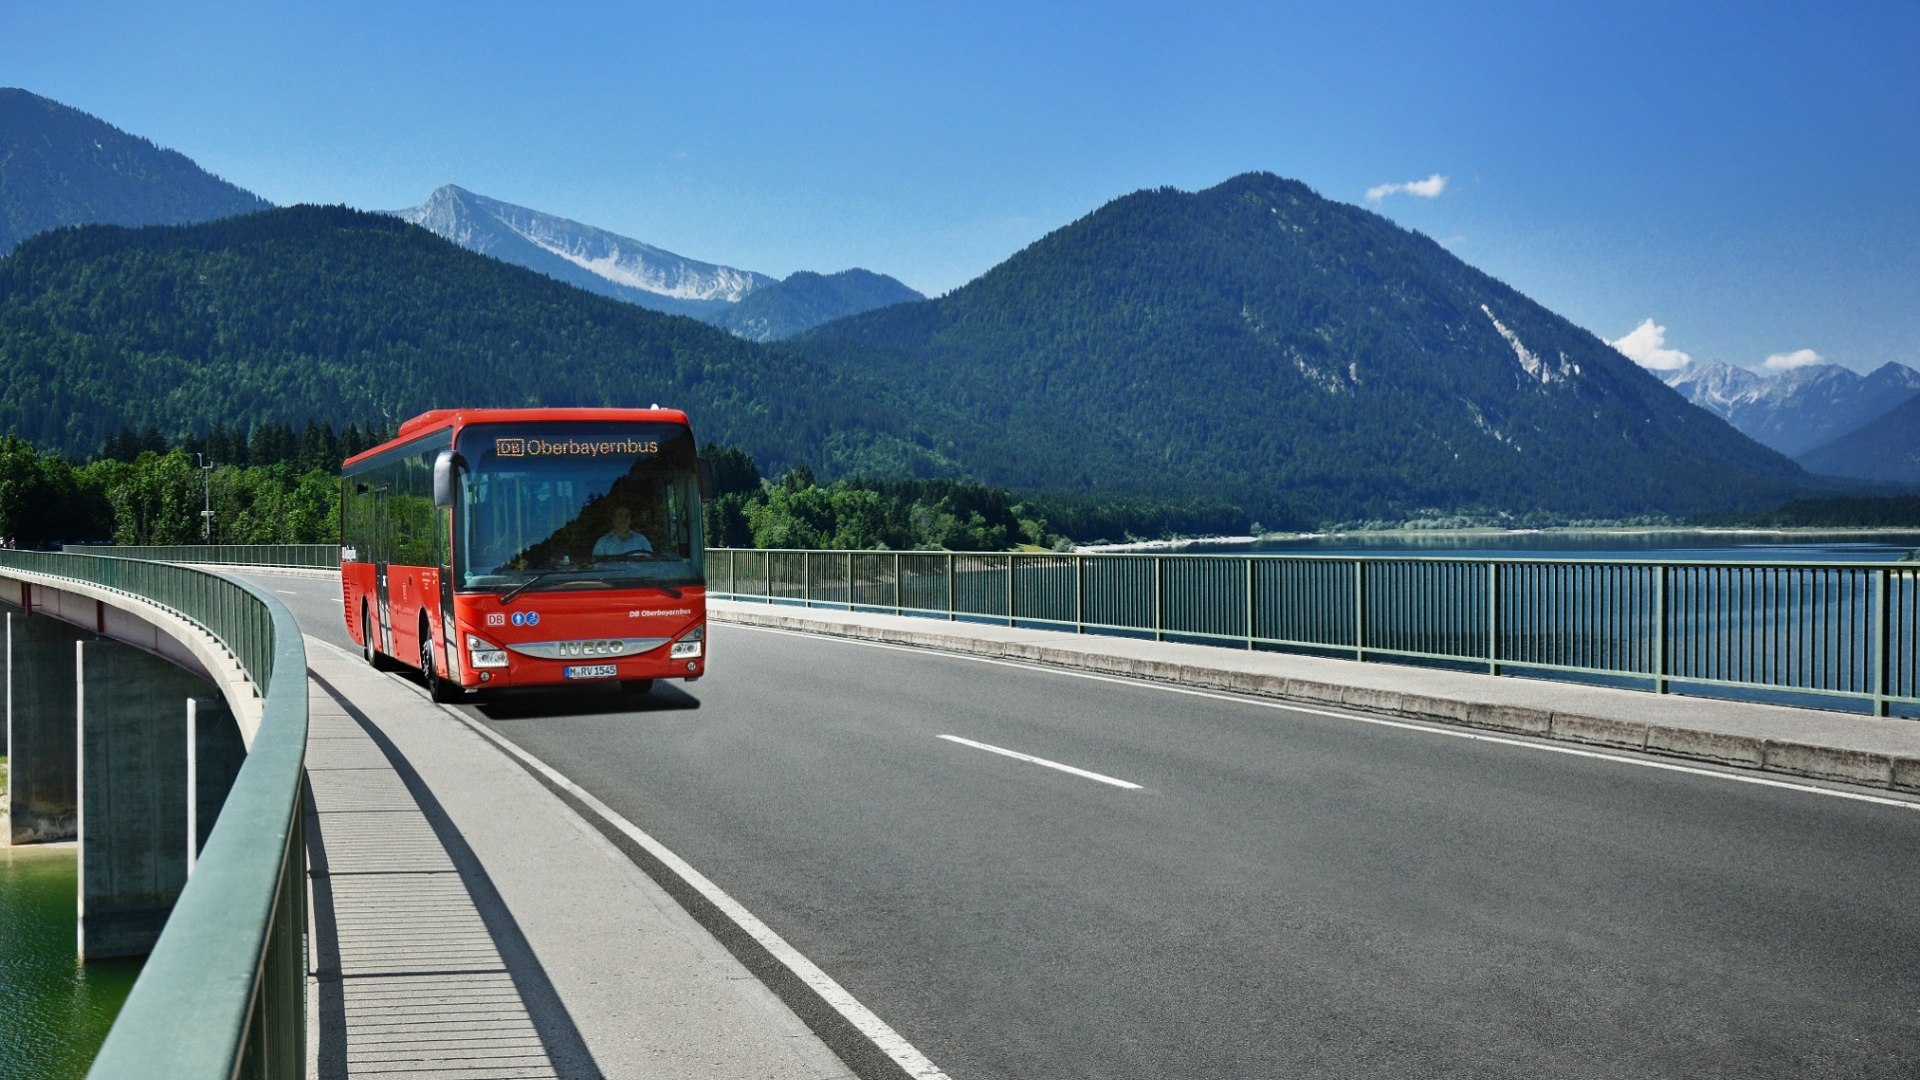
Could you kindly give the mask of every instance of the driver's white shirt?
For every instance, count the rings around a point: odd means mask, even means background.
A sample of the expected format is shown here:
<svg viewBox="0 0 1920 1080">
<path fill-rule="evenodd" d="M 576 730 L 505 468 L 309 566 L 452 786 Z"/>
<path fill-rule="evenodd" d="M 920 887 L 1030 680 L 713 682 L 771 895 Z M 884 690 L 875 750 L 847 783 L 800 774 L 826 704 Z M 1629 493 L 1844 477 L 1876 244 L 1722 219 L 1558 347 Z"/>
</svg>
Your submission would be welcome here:
<svg viewBox="0 0 1920 1080">
<path fill-rule="evenodd" d="M 592 553 L 596 556 L 610 556 L 637 552 L 650 553 L 654 550 L 647 538 L 635 529 L 623 537 L 613 532 L 604 535 L 596 543 Z"/>
</svg>

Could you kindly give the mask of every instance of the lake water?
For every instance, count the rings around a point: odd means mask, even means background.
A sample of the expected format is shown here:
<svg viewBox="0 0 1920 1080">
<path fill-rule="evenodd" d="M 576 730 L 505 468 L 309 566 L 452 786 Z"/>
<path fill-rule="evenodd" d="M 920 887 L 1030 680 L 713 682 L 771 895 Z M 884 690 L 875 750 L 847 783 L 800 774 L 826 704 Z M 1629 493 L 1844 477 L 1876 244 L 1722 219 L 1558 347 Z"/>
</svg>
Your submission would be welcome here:
<svg viewBox="0 0 1920 1080">
<path fill-rule="evenodd" d="M 1246 546 L 1202 545 L 1181 549 L 1198 553 L 1328 555 L 1422 555 L 1506 558 L 1705 560 L 1882 562 L 1898 560 L 1920 548 L 1920 532 L 1893 533 L 1747 532 L 1572 532 L 1551 531 L 1506 533 L 1353 533 L 1298 539 L 1273 539 Z"/>
<path fill-rule="evenodd" d="M 0 847 L 0 1078 L 60 1080 L 83 1077 L 140 971 L 140 960 L 98 961 L 83 965 L 77 961 L 77 850 L 72 845 Z"/>
</svg>

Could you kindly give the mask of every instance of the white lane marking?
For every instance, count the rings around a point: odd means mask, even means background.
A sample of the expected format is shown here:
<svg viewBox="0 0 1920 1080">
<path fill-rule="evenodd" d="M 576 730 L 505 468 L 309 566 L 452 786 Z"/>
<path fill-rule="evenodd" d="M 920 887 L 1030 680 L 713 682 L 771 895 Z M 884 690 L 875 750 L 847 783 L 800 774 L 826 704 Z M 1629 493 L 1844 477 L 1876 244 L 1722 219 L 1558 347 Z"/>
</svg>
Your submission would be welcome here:
<svg viewBox="0 0 1920 1080">
<path fill-rule="evenodd" d="M 700 894 L 763 947 L 910 1075 L 918 1080 L 951 1080 L 947 1075 L 844 988 L 719 887 L 661 843 L 538 758 L 447 704 L 439 706 L 448 714 L 518 759 L 571 795 L 640 846 Z M 353 660 L 358 655 L 310 636 L 305 641 L 325 647 Z M 408 687 L 425 696 L 421 688 L 404 683 Z"/>
<path fill-rule="evenodd" d="M 941 734 L 938 738 L 961 745 L 1003 756 L 1125 789 L 1140 790 L 1141 785 L 1109 776 L 1012 750 L 948 734 Z"/>
<path fill-rule="evenodd" d="M 293 590 L 276 589 L 275 591 L 284 595 L 301 595 Z"/>
<path fill-rule="evenodd" d="M 928 648 L 846 638 L 737 623 L 723 623 L 729 627 L 895 651 L 937 655 L 960 660 L 1254 706 L 1487 743 L 1800 792 L 1920 812 L 1919 802 L 1656 760 L 1650 760 L 1553 743 L 1524 740 L 1465 729 L 1363 715 L 1311 706 L 1181 687 L 1145 680 L 1131 679 Z"/>
</svg>

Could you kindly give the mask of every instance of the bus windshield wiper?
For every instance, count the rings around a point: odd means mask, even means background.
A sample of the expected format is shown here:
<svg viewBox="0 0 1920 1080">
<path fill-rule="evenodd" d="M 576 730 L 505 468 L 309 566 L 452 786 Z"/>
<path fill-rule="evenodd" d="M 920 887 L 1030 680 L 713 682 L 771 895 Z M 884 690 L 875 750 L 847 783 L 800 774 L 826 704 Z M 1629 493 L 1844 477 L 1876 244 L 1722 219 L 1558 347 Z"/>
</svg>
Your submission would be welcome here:
<svg viewBox="0 0 1920 1080">
<path fill-rule="evenodd" d="M 500 596 L 500 603 L 505 604 L 509 603 L 520 593 L 540 581 L 552 575 L 558 571 L 543 571 L 535 574 L 527 580 L 514 587 Z"/>
</svg>

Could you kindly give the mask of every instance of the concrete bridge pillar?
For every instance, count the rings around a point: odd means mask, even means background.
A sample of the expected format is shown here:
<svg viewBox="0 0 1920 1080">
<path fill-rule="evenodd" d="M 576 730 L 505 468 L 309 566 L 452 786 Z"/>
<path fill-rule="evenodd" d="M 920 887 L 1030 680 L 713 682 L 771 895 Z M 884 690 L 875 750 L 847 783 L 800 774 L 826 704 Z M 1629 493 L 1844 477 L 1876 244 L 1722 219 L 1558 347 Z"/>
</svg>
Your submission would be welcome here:
<svg viewBox="0 0 1920 1080">
<path fill-rule="evenodd" d="M 76 727 L 76 683 L 72 668 L 75 643 L 91 635 L 66 622 L 46 616 L 29 616 L 22 610 L 5 611 L 5 686 L 8 828 L 0 842 L 27 844 L 76 839 L 78 804 Z"/>
<path fill-rule="evenodd" d="M 150 951 L 187 878 L 188 780 L 187 699 L 207 696 L 211 685 L 198 676 L 157 657 L 107 638 L 77 644 L 80 891 L 80 955 L 84 959 L 142 955 Z"/>
<path fill-rule="evenodd" d="M 223 696 L 190 697 L 186 704 L 188 764 L 186 803 L 188 810 L 187 840 L 189 873 L 206 842 L 217 817 L 245 759 L 247 750 L 235 716 Z"/>
</svg>

